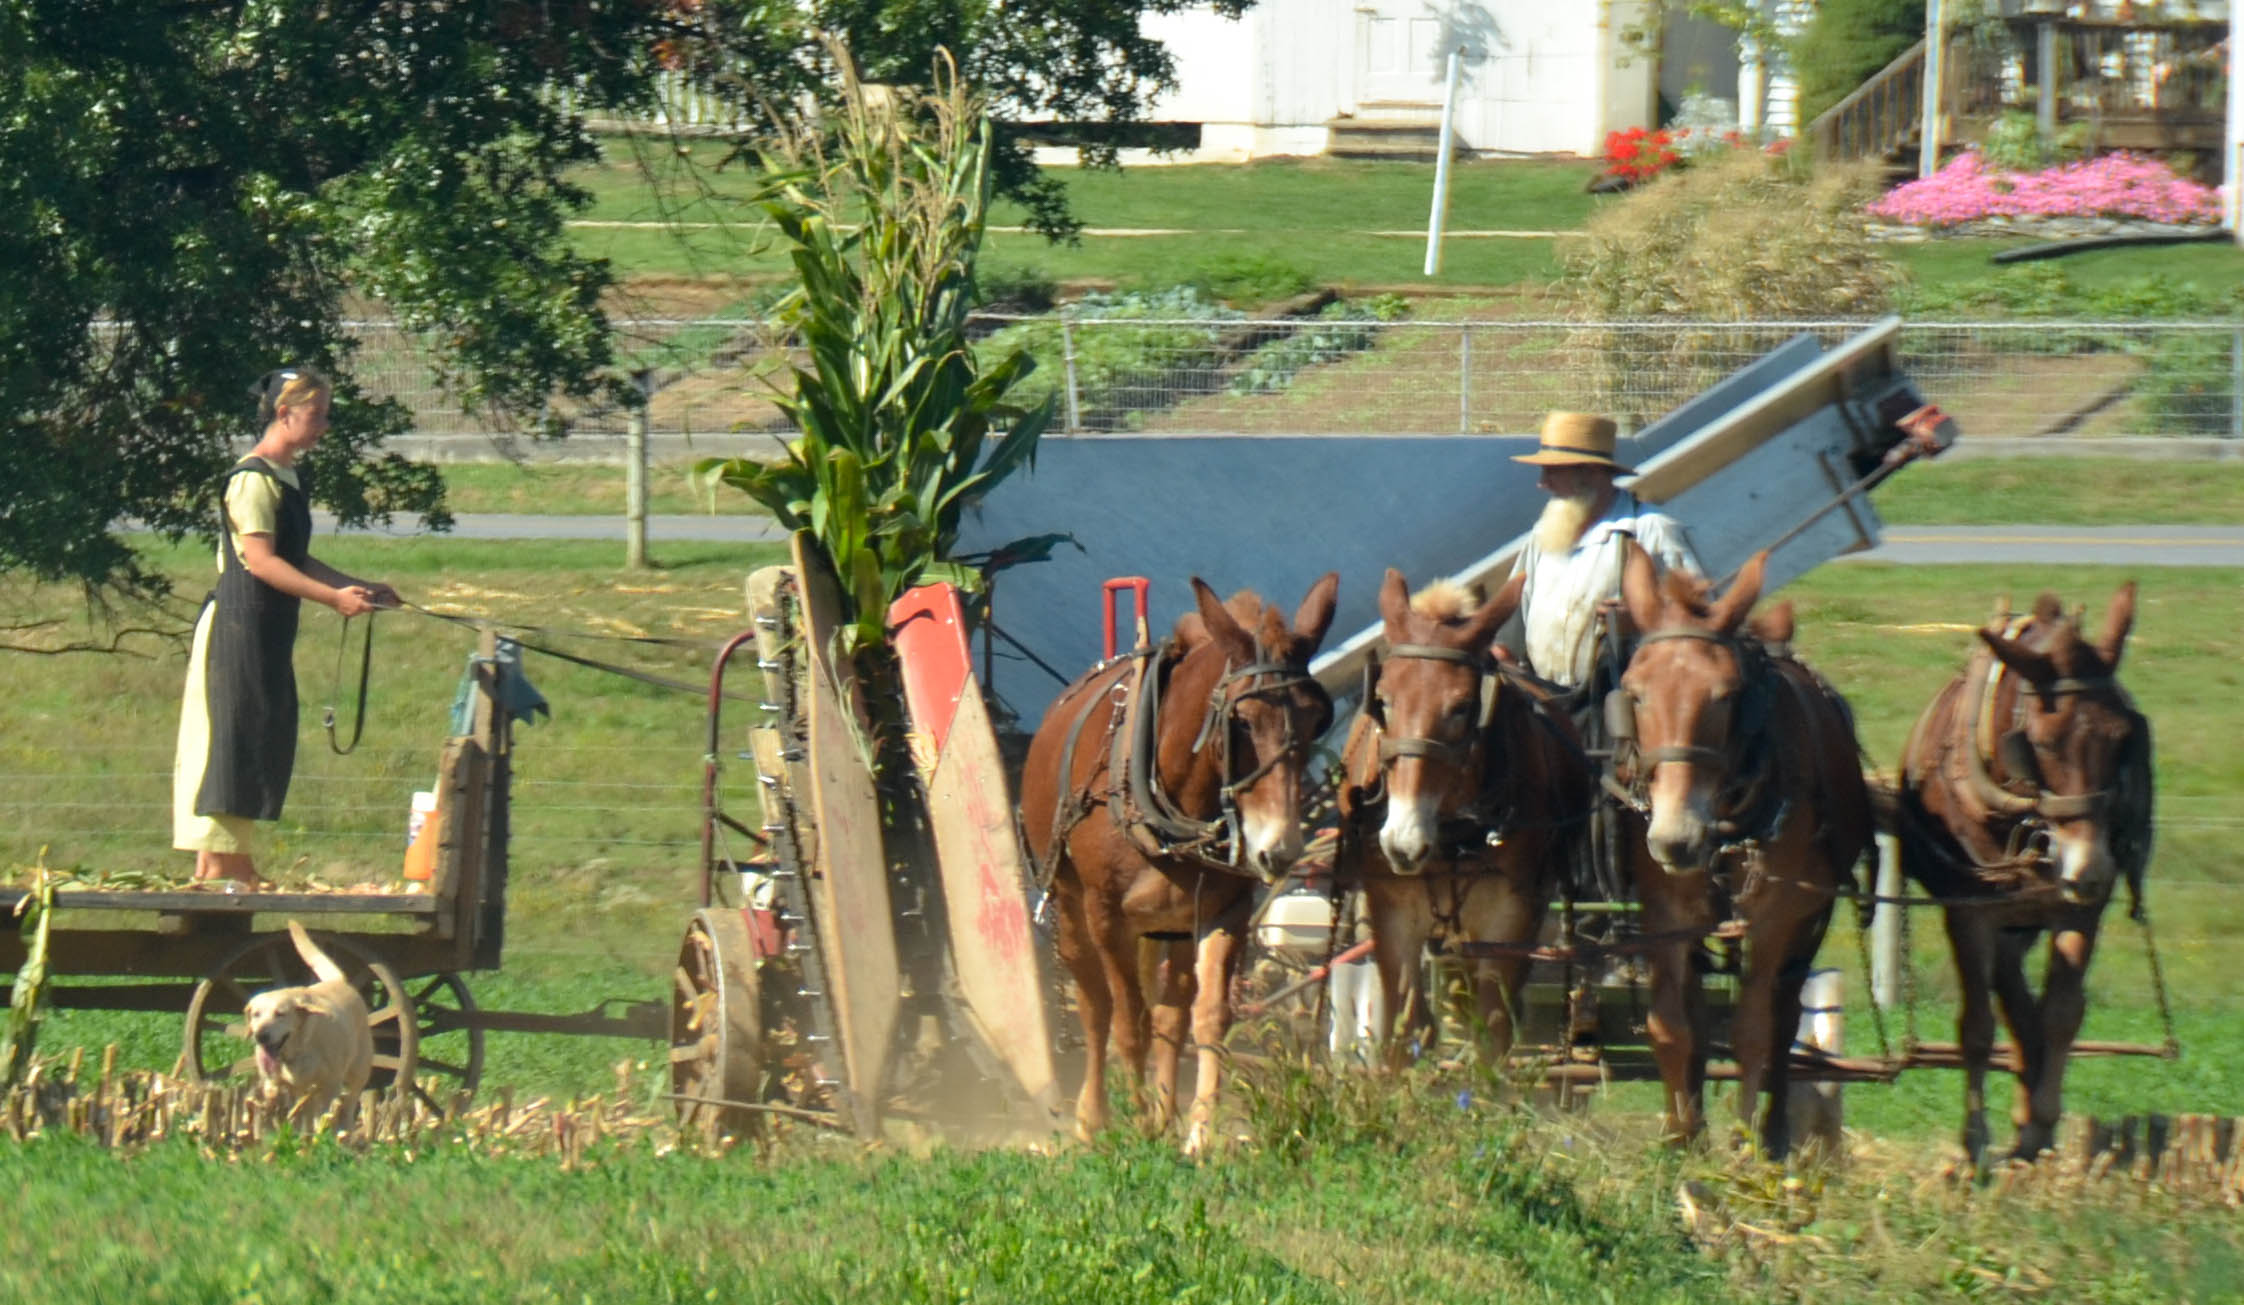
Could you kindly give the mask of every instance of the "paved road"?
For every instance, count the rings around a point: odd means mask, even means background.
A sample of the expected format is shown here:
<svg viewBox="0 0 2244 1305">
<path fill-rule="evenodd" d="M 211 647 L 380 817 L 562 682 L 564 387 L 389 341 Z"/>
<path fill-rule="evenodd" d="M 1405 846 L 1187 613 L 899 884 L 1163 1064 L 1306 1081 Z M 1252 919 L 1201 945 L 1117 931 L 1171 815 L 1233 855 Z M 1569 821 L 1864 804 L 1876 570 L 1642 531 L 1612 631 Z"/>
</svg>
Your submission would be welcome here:
<svg viewBox="0 0 2244 1305">
<path fill-rule="evenodd" d="M 623 517 L 563 515 L 495 514 L 459 514 L 448 537 L 461 539 L 580 540 L 613 540 L 620 544 L 626 536 Z M 649 516 L 649 541 L 767 542 L 785 539 L 785 533 L 771 519 L 759 516 L 686 514 Z M 342 532 L 355 535 L 412 537 L 420 533 L 402 526 L 390 531 L 375 528 Z M 323 535 L 335 530 L 332 515 L 314 512 L 314 531 Z"/>
<path fill-rule="evenodd" d="M 1889 527 L 1879 548 L 1843 559 L 1903 563 L 2092 564 L 2131 566 L 2199 566 L 2244 567 L 2244 528 L 2227 526 L 2079 526 L 2021 525 L 1980 527 Z"/>
<path fill-rule="evenodd" d="M 1980 527 L 1889 527 L 1880 548 L 1839 560 L 1902 563 L 2081 564 L 2244 567 L 2244 526 L 2125 526 L 2103 527 L 2021 525 Z M 492 514 L 459 515 L 452 537 L 466 539 L 624 540 L 624 524 L 620 517 Z M 784 536 L 768 518 L 744 516 L 660 515 L 649 518 L 649 541 L 769 542 Z M 332 518 L 321 517 L 316 524 L 321 533 L 332 529 Z"/>
</svg>

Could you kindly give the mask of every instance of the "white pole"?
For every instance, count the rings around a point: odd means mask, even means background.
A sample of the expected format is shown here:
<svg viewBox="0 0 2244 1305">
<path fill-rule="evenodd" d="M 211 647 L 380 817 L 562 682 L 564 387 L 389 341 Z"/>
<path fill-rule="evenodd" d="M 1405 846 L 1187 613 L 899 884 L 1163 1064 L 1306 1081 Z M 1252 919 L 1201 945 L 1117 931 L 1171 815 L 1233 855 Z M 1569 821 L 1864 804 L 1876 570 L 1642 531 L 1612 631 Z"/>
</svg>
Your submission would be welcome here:
<svg viewBox="0 0 2244 1305">
<path fill-rule="evenodd" d="M 2224 134 L 2224 154 L 2227 191 L 2226 220 L 2237 243 L 2244 246 L 2244 4 L 2232 0 L 2226 46 L 2227 78 L 2226 126 Z"/>
<path fill-rule="evenodd" d="M 1756 140 L 1765 120 L 1766 72 L 1758 43 L 1750 36 L 1740 36 L 1740 63 L 1738 93 L 1739 124 L 1742 132 Z"/>
<path fill-rule="evenodd" d="M 1921 178 L 1929 178 L 1938 170 L 1941 145 L 1942 113 L 1942 88 L 1944 79 L 1945 23 L 1943 0 L 1928 0 L 1926 28 L 1926 56 L 1922 81 L 1922 108 L 1919 170 Z"/>
<path fill-rule="evenodd" d="M 1902 911 L 1908 908 L 1896 903 L 1881 902 L 1875 906 L 1869 947 L 1871 968 L 1869 979 L 1873 1000 L 1879 1007 L 1890 1009 L 1900 1001 L 1901 970 L 1907 959 L 1902 953 L 1900 926 Z M 1878 834 L 1875 840 L 1879 853 L 1874 892 L 1880 897 L 1899 897 L 1906 885 L 1900 869 L 1898 840 L 1894 835 Z"/>
<path fill-rule="evenodd" d="M 1460 52 L 1454 48 L 1447 56 L 1446 89 L 1439 133 L 1439 143 L 1423 274 L 1429 277 L 1435 276 L 1440 269 L 1441 239 L 1447 201 L 1449 168 L 1453 149 L 1454 113 L 1460 66 Z"/>
</svg>

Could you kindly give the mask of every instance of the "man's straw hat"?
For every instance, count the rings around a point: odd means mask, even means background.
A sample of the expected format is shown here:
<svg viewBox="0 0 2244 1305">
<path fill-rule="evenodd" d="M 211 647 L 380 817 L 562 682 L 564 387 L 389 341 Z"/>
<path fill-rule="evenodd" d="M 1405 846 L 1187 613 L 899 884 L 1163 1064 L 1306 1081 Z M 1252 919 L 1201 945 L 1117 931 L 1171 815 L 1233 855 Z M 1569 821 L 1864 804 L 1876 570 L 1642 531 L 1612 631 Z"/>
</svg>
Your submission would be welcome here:
<svg viewBox="0 0 2244 1305">
<path fill-rule="evenodd" d="M 1613 457 L 1617 442 L 1617 427 L 1611 419 L 1587 413 L 1553 411 L 1547 416 L 1541 432 L 1540 447 L 1535 454 L 1513 456 L 1514 461 L 1539 466 L 1584 465 L 1608 467 L 1622 474 L 1634 474 L 1634 469 L 1618 462 Z"/>
</svg>

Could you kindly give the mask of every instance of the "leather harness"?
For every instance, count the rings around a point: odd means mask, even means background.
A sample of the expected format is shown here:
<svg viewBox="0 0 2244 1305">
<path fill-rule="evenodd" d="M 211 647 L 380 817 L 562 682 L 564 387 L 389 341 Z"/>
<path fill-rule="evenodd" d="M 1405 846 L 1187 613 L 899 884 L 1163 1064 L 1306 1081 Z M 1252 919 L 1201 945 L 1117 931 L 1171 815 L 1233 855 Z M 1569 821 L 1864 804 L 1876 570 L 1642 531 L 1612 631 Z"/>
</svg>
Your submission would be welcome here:
<svg viewBox="0 0 2244 1305">
<path fill-rule="evenodd" d="M 1271 660 L 1227 667 L 1210 693 L 1192 746 L 1196 754 L 1214 742 L 1222 783 L 1217 817 L 1203 820 L 1182 810 L 1161 785 L 1156 767 L 1162 687 L 1183 652 L 1173 641 L 1158 647 L 1140 647 L 1092 670 L 1092 678 L 1117 663 L 1134 662 L 1108 693 L 1115 700 L 1107 728 L 1106 803 L 1111 819 L 1143 856 L 1162 859 L 1184 858 L 1212 868 L 1243 875 L 1237 798 L 1300 747 L 1288 715 L 1286 745 L 1242 776 L 1232 778 L 1231 720 L 1241 700 L 1307 686 L 1323 701 L 1329 722 L 1330 704 L 1321 685 L 1303 667 Z M 1052 832 L 1037 867 L 1039 885 L 1050 886 L 1067 834 L 1097 805 L 1092 782 L 1073 789 L 1066 787 L 1081 734 L 1096 708 L 1087 704 L 1069 728 L 1060 760 L 1061 787 L 1058 794 Z"/>
</svg>

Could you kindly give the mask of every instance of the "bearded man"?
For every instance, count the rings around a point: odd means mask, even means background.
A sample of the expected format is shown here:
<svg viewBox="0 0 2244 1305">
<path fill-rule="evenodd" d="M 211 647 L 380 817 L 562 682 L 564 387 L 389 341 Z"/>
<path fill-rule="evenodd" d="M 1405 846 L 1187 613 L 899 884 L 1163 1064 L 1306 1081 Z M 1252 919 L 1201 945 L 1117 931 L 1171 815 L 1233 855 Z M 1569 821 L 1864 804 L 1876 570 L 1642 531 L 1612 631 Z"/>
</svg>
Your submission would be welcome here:
<svg viewBox="0 0 2244 1305">
<path fill-rule="evenodd" d="M 1504 633 L 1504 647 L 1539 677 L 1563 688 L 1578 690 L 1595 680 L 1599 609 L 1619 596 L 1627 539 L 1634 538 L 1662 569 L 1679 568 L 1692 575 L 1703 574 L 1681 525 L 1616 485 L 1616 479 L 1635 472 L 1614 459 L 1618 432 L 1613 420 L 1590 414 L 1556 411 L 1546 417 L 1538 451 L 1512 460 L 1542 468 L 1538 486 L 1550 495 L 1518 564 L 1527 576 L 1516 623 Z"/>
</svg>

